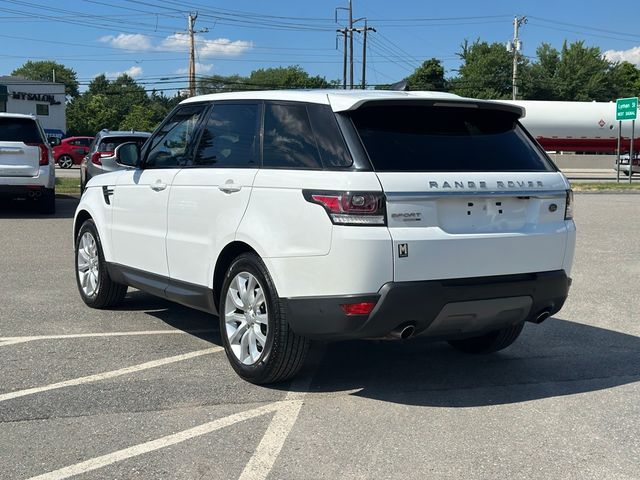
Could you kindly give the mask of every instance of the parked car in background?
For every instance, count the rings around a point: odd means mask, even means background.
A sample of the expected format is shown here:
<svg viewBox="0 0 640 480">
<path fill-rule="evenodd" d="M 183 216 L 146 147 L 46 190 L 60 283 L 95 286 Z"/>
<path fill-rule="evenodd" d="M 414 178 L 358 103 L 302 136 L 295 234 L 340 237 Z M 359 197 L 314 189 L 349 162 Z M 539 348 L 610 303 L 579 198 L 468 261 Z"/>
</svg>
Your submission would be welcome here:
<svg viewBox="0 0 640 480">
<path fill-rule="evenodd" d="M 83 159 L 81 165 L 81 190 L 84 191 L 87 182 L 92 178 L 103 173 L 114 171 L 123 168 L 115 162 L 114 152 L 117 146 L 124 143 L 134 142 L 141 147 L 151 135 L 149 132 L 127 131 L 110 131 L 105 129 L 99 132 L 94 139 L 89 148 L 89 152 Z"/>
<path fill-rule="evenodd" d="M 79 137 L 71 137 L 63 139 L 60 144 L 53 148 L 53 152 L 55 161 L 60 167 L 66 169 L 70 168 L 74 165 L 79 165 L 82 161 L 89 151 L 89 147 L 94 137 Z"/>
<path fill-rule="evenodd" d="M 630 171 L 635 174 L 636 173 L 640 173 L 640 152 L 634 153 L 634 158 L 631 163 L 631 168 L 629 165 L 630 157 L 630 153 L 620 155 L 620 164 L 619 168 L 621 172 L 628 176 Z M 614 170 L 617 170 L 617 159 L 614 165 Z"/>
<path fill-rule="evenodd" d="M 36 117 L 32 115 L 5 113 L 0 113 L 0 196 L 5 197 L 30 199 L 38 202 L 39 209 L 43 213 L 50 214 L 55 213 L 55 182 L 54 159 L 52 149 Z"/>
</svg>

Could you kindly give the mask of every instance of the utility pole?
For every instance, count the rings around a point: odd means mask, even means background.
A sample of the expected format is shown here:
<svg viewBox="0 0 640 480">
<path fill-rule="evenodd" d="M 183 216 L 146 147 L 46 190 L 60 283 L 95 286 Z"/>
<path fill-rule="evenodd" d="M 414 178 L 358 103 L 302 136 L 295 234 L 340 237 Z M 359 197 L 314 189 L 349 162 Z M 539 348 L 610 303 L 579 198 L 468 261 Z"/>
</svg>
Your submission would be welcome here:
<svg viewBox="0 0 640 480">
<path fill-rule="evenodd" d="M 188 28 L 187 33 L 189 36 L 189 65 L 188 70 L 189 92 L 190 96 L 196 96 L 196 78 L 195 55 L 195 33 L 205 33 L 209 31 L 206 27 L 198 31 L 194 31 L 195 22 L 199 14 L 197 13 L 189 13 L 188 20 Z"/>
<path fill-rule="evenodd" d="M 513 40 L 507 44 L 507 48 L 513 55 L 512 91 L 512 99 L 516 100 L 518 95 L 517 74 L 519 55 L 522 45 L 519 36 L 519 27 L 527 22 L 527 18 L 524 16 L 520 17 L 516 16 L 513 21 L 514 31 L 513 36 Z"/>
<path fill-rule="evenodd" d="M 347 89 L 347 39 L 349 39 L 350 47 L 349 46 L 350 56 L 350 77 L 349 81 L 350 87 L 353 90 L 353 19 L 352 0 L 349 0 L 349 7 L 335 7 L 335 22 L 338 23 L 338 10 L 347 10 L 349 13 L 349 26 L 342 29 L 338 29 L 337 32 L 344 35 L 344 53 L 343 76 L 343 88 Z"/>
<path fill-rule="evenodd" d="M 354 21 L 354 23 L 364 19 L 364 27 L 360 28 L 356 28 L 353 30 L 359 33 L 363 33 L 363 42 L 362 65 L 362 69 L 361 88 L 364 90 L 366 87 L 366 65 L 367 43 L 367 32 L 370 31 L 376 32 L 376 29 L 368 26 L 367 18 L 361 18 Z"/>
<path fill-rule="evenodd" d="M 353 40 L 353 15 L 352 0 L 349 0 L 349 25 L 350 45 L 349 49 L 350 51 L 350 89 L 353 89 L 354 85 L 354 63 Z"/>
<path fill-rule="evenodd" d="M 337 32 L 344 37 L 343 52 L 343 89 L 347 90 L 347 34 L 348 30 L 345 28 L 343 29 L 337 29 Z M 337 48 L 337 40 L 336 42 L 336 50 Z"/>
</svg>

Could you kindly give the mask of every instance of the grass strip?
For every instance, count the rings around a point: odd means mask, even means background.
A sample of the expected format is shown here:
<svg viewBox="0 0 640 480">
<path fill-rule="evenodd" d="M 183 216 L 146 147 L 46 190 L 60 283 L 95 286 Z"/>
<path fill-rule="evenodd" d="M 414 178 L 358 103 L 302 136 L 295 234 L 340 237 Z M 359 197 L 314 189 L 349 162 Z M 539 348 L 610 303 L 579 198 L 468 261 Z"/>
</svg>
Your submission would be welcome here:
<svg viewBox="0 0 640 480">
<path fill-rule="evenodd" d="M 80 194 L 80 178 L 62 178 L 58 177 L 56 180 L 56 193 L 63 194 Z"/>
</svg>

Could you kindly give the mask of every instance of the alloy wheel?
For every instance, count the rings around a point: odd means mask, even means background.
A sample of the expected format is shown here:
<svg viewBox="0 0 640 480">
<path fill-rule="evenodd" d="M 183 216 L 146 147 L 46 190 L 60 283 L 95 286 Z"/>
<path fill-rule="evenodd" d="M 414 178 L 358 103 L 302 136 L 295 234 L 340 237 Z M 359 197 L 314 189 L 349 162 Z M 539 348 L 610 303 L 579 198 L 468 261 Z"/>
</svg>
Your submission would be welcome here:
<svg viewBox="0 0 640 480">
<path fill-rule="evenodd" d="M 82 236 L 78 246 L 77 261 L 77 269 L 80 285 L 84 294 L 88 297 L 92 297 L 96 295 L 99 289 L 99 260 L 97 243 L 93 235 L 89 232 L 85 232 Z"/>
<path fill-rule="evenodd" d="M 245 365 L 253 365 L 258 362 L 266 347 L 269 321 L 268 312 L 264 290 L 262 286 L 255 276 L 248 272 L 240 272 L 234 278 L 229 285 L 226 295 L 224 317 L 225 329 L 224 333 L 227 337 L 228 342 L 235 357 Z"/>
</svg>

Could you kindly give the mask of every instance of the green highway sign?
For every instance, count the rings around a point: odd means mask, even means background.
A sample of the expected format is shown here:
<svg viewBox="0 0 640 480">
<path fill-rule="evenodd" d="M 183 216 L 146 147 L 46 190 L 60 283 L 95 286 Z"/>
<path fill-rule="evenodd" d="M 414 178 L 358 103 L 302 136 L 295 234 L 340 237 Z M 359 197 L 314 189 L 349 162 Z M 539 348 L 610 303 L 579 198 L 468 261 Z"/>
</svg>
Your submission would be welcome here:
<svg viewBox="0 0 640 480">
<path fill-rule="evenodd" d="M 624 98 L 616 100 L 616 121 L 627 120 L 634 120 L 637 118 L 638 106 L 638 97 L 634 97 L 630 98 Z"/>
</svg>

